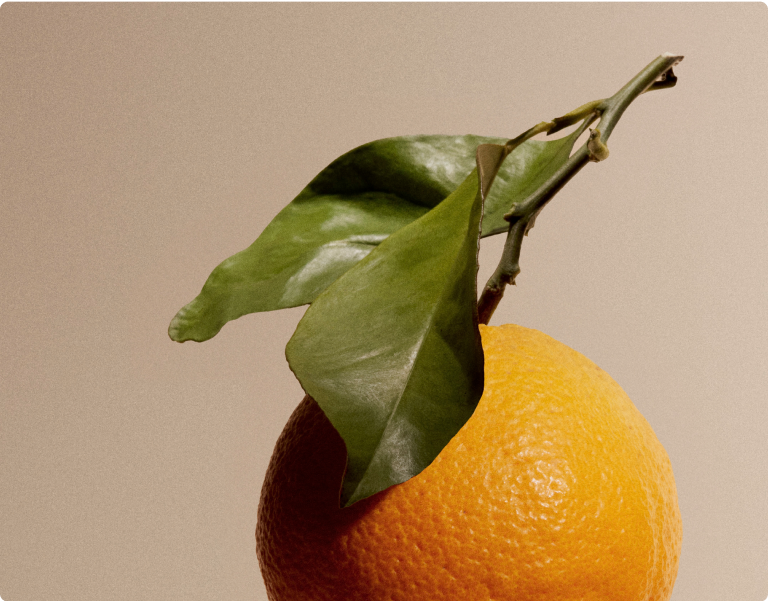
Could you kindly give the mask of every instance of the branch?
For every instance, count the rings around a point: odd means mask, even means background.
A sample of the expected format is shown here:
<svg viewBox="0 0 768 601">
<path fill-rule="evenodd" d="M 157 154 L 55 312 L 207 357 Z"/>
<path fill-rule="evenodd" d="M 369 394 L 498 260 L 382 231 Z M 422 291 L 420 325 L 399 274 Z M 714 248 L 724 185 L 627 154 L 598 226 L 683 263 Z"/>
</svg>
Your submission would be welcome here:
<svg viewBox="0 0 768 601">
<path fill-rule="evenodd" d="M 654 60 L 612 97 L 587 103 L 561 117 L 537 125 L 505 144 L 505 157 L 524 141 L 542 132 L 550 134 L 583 120 L 582 131 L 598 118 L 599 122 L 586 143 L 574 153 L 560 169 L 523 201 L 512 206 L 509 212 L 504 216 L 510 225 L 500 263 L 486 285 L 478 302 L 479 323 L 487 324 L 501 299 L 507 284 L 514 284 L 515 277 L 520 273 L 519 260 L 521 247 L 524 236 L 533 225 L 536 217 L 546 204 L 589 162 L 598 162 L 607 158 L 609 153 L 606 143 L 618 121 L 628 106 L 642 93 L 675 86 L 677 79 L 671 69 L 682 60 L 682 56 L 665 53 Z"/>
</svg>

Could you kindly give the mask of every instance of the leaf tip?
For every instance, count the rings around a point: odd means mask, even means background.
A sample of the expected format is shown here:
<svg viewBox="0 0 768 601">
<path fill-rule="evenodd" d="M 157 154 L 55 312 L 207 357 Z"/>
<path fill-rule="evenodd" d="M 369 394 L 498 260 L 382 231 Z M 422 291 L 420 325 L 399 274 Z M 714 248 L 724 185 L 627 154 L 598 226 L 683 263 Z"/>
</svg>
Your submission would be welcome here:
<svg viewBox="0 0 768 601">
<path fill-rule="evenodd" d="M 198 299 L 196 299 L 191 302 L 180 309 L 171 321 L 168 328 L 168 336 L 172 341 L 182 343 L 188 341 L 203 342 L 212 338 L 221 330 L 224 324 L 214 324 L 208 323 L 206 328 L 205 320 L 201 319 L 201 313 L 203 313 L 199 306 Z"/>
<path fill-rule="evenodd" d="M 507 150 L 505 146 L 494 144 L 481 144 L 476 151 L 476 160 L 480 184 L 481 197 L 484 199 L 488 196 L 494 179 L 504 159 L 507 155 Z"/>
<path fill-rule="evenodd" d="M 180 317 L 181 311 L 178 312 L 170 322 L 167 333 L 170 339 L 175 342 L 182 343 L 188 339 L 183 336 L 183 329 Z"/>
</svg>

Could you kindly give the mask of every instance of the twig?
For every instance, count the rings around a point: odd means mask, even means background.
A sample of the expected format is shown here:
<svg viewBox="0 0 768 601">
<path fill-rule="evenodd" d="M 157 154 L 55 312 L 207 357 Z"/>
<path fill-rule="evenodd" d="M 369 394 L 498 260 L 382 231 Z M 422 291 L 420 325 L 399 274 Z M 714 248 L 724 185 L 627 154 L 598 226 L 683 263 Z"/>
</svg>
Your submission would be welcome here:
<svg viewBox="0 0 768 601">
<path fill-rule="evenodd" d="M 666 53 L 654 60 L 612 97 L 587 103 L 561 117 L 537 125 L 505 144 L 503 155 L 496 165 L 493 173 L 486 176 L 487 181 L 492 180 L 505 157 L 524 141 L 542 132 L 550 134 L 583 120 L 582 131 L 599 117 L 598 127 L 591 131 L 588 141 L 580 148 L 545 182 L 522 202 L 516 203 L 504 217 L 510 225 L 500 263 L 486 285 L 478 302 L 479 323 L 487 324 L 503 296 L 506 284 L 513 284 L 520 271 L 519 261 L 522 242 L 525 235 L 532 226 L 537 215 L 559 190 L 589 162 L 599 162 L 608 157 L 607 141 L 620 117 L 633 100 L 644 92 L 673 87 L 678 80 L 671 69 L 682 60 L 683 56 Z"/>
</svg>

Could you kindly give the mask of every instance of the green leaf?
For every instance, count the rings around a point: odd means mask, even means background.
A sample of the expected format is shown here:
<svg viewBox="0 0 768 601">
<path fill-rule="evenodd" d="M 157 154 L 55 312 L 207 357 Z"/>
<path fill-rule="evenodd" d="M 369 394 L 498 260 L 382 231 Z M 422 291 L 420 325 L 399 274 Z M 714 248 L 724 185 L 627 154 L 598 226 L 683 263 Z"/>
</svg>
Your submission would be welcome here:
<svg viewBox="0 0 768 601">
<path fill-rule="evenodd" d="M 306 392 L 316 400 L 347 444 L 348 462 L 341 493 L 341 504 L 346 506 L 411 477 L 427 467 L 471 415 L 483 391 L 483 355 L 477 322 L 476 283 L 479 225 L 482 209 L 477 170 L 473 170 L 461 185 L 433 210 L 389 237 L 321 294 L 308 309 L 285 350 L 290 365 Z"/>
<path fill-rule="evenodd" d="M 422 216 L 454 190 L 474 167 L 476 149 L 480 144 L 503 143 L 503 139 L 468 136 L 415 136 L 384 139 L 361 146 L 340 157 L 325 169 L 284 209 L 280 212 L 251 246 L 224 261 L 212 272 L 199 295 L 179 311 L 170 324 L 169 335 L 175 341 L 203 341 L 215 336 L 226 323 L 249 313 L 292 307 L 312 302 L 327 287 L 391 234 Z M 499 173 L 492 194 L 486 199 L 483 236 L 506 231 L 507 225 L 502 216 L 516 200 L 520 200 L 550 175 L 567 159 L 576 137 L 572 136 L 548 142 L 527 141 L 514 151 Z"/>
</svg>

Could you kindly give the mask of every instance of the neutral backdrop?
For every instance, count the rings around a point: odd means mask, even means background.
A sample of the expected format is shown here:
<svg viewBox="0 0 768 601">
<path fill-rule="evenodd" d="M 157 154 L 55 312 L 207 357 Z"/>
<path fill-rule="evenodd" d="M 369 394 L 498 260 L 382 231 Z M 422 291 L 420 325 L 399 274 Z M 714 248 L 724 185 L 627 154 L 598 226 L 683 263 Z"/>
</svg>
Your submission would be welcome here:
<svg viewBox="0 0 768 601">
<path fill-rule="evenodd" d="M 248 246 L 281 208 L 328 162 L 357 145 L 382 137 L 423 133 L 511 136 L 593 99 L 611 95 L 652 59 L 666 51 L 684 54 L 677 88 L 643 96 L 630 107 L 610 139 L 610 159 L 588 167 L 545 209 L 524 246 L 518 286 L 510 290 L 491 323 L 515 322 L 542 330 L 587 355 L 619 381 L 654 428 L 672 459 L 684 524 L 684 545 L 673 601 L 763 601 L 768 595 L 768 175 L 768 8 L 762 4 L 161 4 L 4 4 L 0 9 L 0 595 L 6 601 L 198 601 L 266 600 L 253 547 L 259 489 L 275 440 L 303 393 L 284 360 L 284 348 L 304 308 L 243 317 L 206 343 L 173 344 L 165 333 L 173 314 L 197 294 L 210 271 L 223 259 Z M 488 278 L 503 243 L 499 236 L 482 244 L 480 279 Z"/>
</svg>

